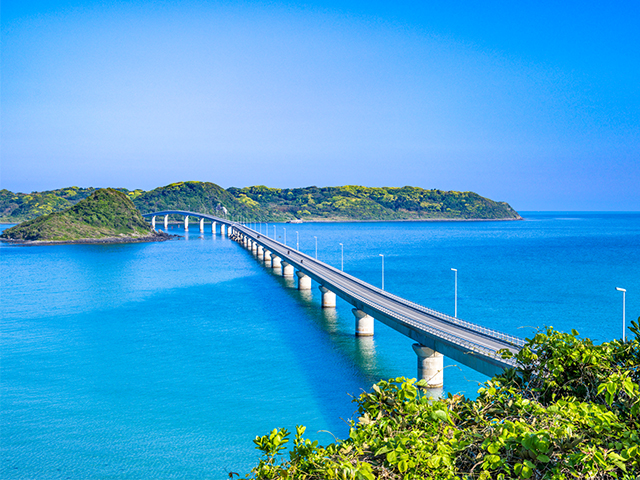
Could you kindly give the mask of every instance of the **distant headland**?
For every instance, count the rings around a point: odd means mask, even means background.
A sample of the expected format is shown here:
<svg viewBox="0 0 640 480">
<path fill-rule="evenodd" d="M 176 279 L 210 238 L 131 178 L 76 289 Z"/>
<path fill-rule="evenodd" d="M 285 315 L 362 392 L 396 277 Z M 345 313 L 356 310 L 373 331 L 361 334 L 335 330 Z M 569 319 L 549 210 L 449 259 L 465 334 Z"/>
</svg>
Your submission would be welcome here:
<svg viewBox="0 0 640 480">
<path fill-rule="evenodd" d="M 36 245 L 45 244 L 94 243 L 122 243 L 156 241 L 169 239 L 171 235 L 161 232 L 155 232 L 145 220 L 126 194 L 113 189 L 98 189 L 75 205 L 62 211 L 43 215 L 6 230 L 0 236 L 1 240 L 15 243 Z"/>
<path fill-rule="evenodd" d="M 399 221 L 445 220 L 456 221 L 489 220 L 522 220 L 521 216 L 506 202 L 498 202 L 481 196 L 473 192 L 444 191 L 435 189 L 428 190 L 417 187 L 365 187 L 361 186 L 315 187 L 281 189 L 258 186 L 225 189 L 211 182 L 188 181 L 175 183 L 148 191 L 115 188 L 130 200 L 143 213 L 166 210 L 186 210 L 255 222 L 282 222 Z M 0 223 L 18 223 L 71 208 L 98 190 L 94 188 L 69 187 L 61 189 L 27 194 L 0 190 Z"/>
</svg>

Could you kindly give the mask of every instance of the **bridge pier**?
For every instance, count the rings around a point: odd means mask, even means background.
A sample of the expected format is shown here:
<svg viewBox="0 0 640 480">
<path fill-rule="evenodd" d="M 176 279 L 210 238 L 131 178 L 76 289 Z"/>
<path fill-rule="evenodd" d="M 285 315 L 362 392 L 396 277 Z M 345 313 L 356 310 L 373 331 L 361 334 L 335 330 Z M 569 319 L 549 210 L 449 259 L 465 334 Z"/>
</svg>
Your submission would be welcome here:
<svg viewBox="0 0 640 480">
<path fill-rule="evenodd" d="M 257 248 L 257 255 L 259 260 L 264 260 L 264 249 L 262 245 L 258 245 Z"/>
<path fill-rule="evenodd" d="M 272 261 L 271 252 L 267 250 L 265 250 L 264 255 L 264 263 L 266 267 L 271 267 L 272 265 Z"/>
<path fill-rule="evenodd" d="M 286 263 L 288 262 L 283 261 L 281 262 L 282 268 L 282 275 L 285 277 L 293 277 L 294 275 L 294 269 L 293 265 Z"/>
<path fill-rule="evenodd" d="M 297 271 L 295 276 L 298 276 L 298 290 L 311 290 L 311 278 L 301 271 Z"/>
<path fill-rule="evenodd" d="M 169 216 L 168 214 L 164 216 L 164 226 L 166 232 L 168 229 L 168 220 Z"/>
<path fill-rule="evenodd" d="M 184 219 L 184 230 L 187 231 L 188 231 L 189 223 L 189 217 L 187 214 Z"/>
<path fill-rule="evenodd" d="M 336 294 L 328 289 L 322 285 L 320 285 L 319 288 L 322 293 L 322 308 L 336 308 Z"/>
<path fill-rule="evenodd" d="M 272 269 L 281 268 L 281 258 L 276 255 L 272 255 Z"/>
<path fill-rule="evenodd" d="M 257 251 L 258 246 L 256 242 L 254 241 L 252 241 L 252 243 L 251 250 L 254 255 L 257 255 L 258 249 Z"/>
<path fill-rule="evenodd" d="M 220 226 L 220 235 L 224 237 L 225 236 L 227 232 L 226 231 L 226 225 L 222 224 Z"/>
<path fill-rule="evenodd" d="M 155 230 L 156 228 L 156 216 L 152 216 L 151 225 L 152 223 L 152 229 Z"/>
<path fill-rule="evenodd" d="M 426 380 L 428 388 L 435 388 L 443 386 L 443 371 L 444 367 L 442 354 L 426 346 L 417 343 L 412 345 L 413 348 L 418 357 L 418 370 L 417 374 L 418 380 Z"/>
<path fill-rule="evenodd" d="M 374 336 L 374 319 L 373 317 L 358 309 L 354 308 L 352 311 L 356 319 L 356 336 Z"/>
<path fill-rule="evenodd" d="M 213 221 L 212 220 L 211 228 L 211 232 L 214 236 L 216 233 L 216 226 L 217 222 Z"/>
<path fill-rule="evenodd" d="M 200 232 L 203 233 L 204 231 L 204 218 L 201 218 L 200 221 Z"/>
</svg>

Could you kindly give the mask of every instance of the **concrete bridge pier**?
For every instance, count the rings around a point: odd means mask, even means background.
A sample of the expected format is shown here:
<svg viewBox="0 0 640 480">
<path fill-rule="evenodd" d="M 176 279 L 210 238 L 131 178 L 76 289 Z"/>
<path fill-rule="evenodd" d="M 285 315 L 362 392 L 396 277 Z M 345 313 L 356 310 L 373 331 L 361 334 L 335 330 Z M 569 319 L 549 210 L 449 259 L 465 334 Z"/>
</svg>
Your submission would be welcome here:
<svg viewBox="0 0 640 480">
<path fill-rule="evenodd" d="M 322 308 L 336 308 L 336 294 L 328 289 L 322 285 L 320 285 L 319 288 L 322 293 Z"/>
<path fill-rule="evenodd" d="M 189 225 L 189 216 L 187 215 L 184 220 L 184 227 L 185 231 L 188 231 Z"/>
<path fill-rule="evenodd" d="M 166 232 L 168 229 L 168 222 L 169 216 L 168 214 L 164 216 L 164 226 Z"/>
<path fill-rule="evenodd" d="M 156 216 L 152 216 L 152 218 L 151 222 L 153 230 L 157 229 L 156 228 Z"/>
<path fill-rule="evenodd" d="M 204 218 L 201 218 L 200 221 L 200 232 L 203 233 L 204 231 Z"/>
<path fill-rule="evenodd" d="M 282 274 L 284 277 L 288 277 L 290 278 L 294 276 L 294 269 L 293 265 L 287 263 L 287 262 L 283 261 L 281 262 L 282 268 Z"/>
<path fill-rule="evenodd" d="M 418 380 L 424 380 L 428 383 L 428 388 L 435 388 L 443 386 L 443 371 L 444 367 L 442 354 L 426 346 L 417 343 L 412 345 L 413 348 L 418 357 L 418 369 L 417 376 Z"/>
<path fill-rule="evenodd" d="M 211 232 L 214 236 L 216 233 L 216 228 L 217 222 L 213 221 L 212 220 L 211 228 Z"/>
<path fill-rule="evenodd" d="M 298 276 L 298 290 L 311 290 L 311 278 L 304 273 L 300 271 L 296 271 L 296 276 Z"/>
<path fill-rule="evenodd" d="M 356 321 L 356 336 L 374 336 L 374 319 L 373 317 L 358 309 L 354 308 L 352 311 L 355 317 Z"/>
<path fill-rule="evenodd" d="M 220 229 L 220 235 L 224 237 L 225 236 L 227 232 L 226 231 L 226 226 L 223 224 L 221 224 Z"/>
<path fill-rule="evenodd" d="M 257 255 L 259 260 L 264 260 L 264 249 L 262 245 L 258 245 L 257 248 Z"/>
<path fill-rule="evenodd" d="M 265 250 L 264 255 L 264 262 L 265 266 L 270 268 L 272 265 L 272 261 L 271 252 L 267 250 Z"/>
<path fill-rule="evenodd" d="M 252 245 L 251 250 L 254 255 L 257 255 L 258 249 L 257 251 L 258 246 L 256 242 L 254 241 L 252 241 Z"/>
<path fill-rule="evenodd" d="M 281 268 L 281 258 L 276 255 L 272 254 L 272 268 L 274 269 Z"/>
</svg>

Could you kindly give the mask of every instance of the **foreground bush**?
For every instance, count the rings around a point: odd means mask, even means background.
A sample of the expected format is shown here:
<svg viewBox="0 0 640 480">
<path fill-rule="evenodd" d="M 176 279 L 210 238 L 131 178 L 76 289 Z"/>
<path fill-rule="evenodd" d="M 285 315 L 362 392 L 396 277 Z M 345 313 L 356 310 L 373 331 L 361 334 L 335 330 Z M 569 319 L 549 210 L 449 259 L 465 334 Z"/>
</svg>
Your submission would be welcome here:
<svg viewBox="0 0 640 480">
<path fill-rule="evenodd" d="M 427 397 L 420 388 L 421 383 L 401 378 L 382 381 L 356 399 L 359 419 L 352 423 L 348 439 L 324 446 L 303 437 L 305 427 L 297 427 L 291 446 L 287 429 L 275 429 L 270 434 L 253 440 L 264 455 L 252 472 L 253 477 L 259 479 L 469 479 L 563 479 L 584 478 L 636 480 L 640 474 L 640 326 L 632 321 L 633 340 L 610 342 L 595 346 L 589 339 L 579 339 L 576 330 L 570 334 L 558 332 L 550 328 L 532 338 L 517 356 L 518 366 L 488 381 L 475 401 L 456 395 L 436 400 Z"/>
</svg>

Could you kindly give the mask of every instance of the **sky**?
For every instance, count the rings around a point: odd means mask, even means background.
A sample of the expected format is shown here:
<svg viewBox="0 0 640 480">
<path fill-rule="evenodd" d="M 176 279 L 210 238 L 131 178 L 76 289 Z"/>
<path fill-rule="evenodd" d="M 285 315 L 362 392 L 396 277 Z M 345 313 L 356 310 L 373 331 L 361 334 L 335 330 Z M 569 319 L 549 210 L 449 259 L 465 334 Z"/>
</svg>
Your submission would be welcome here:
<svg viewBox="0 0 640 480">
<path fill-rule="evenodd" d="M 0 188 L 18 192 L 42 191 L 70 186 L 117 187 L 148 190 L 182 180 L 212 181 L 223 187 L 261 185 L 280 188 L 349 185 L 432 188 L 473 192 L 511 205 L 517 210 L 640 211 L 640 2 L 541 1 L 503 2 L 310 1 L 306 2 L 173 0 L 106 1 L 6 0 L 1 1 L 0 154 Z"/>
</svg>

